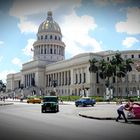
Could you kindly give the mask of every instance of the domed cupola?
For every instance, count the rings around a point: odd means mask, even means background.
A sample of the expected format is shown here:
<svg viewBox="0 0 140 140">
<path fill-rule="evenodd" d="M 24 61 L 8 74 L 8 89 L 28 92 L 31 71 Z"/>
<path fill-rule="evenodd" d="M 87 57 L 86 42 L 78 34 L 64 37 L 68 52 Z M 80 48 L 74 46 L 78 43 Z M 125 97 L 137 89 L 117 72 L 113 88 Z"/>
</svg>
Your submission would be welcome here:
<svg viewBox="0 0 140 140">
<path fill-rule="evenodd" d="M 42 23 L 41 23 L 38 29 L 37 37 L 37 41 L 35 41 L 33 45 L 34 49 L 34 60 L 42 60 L 46 61 L 47 64 L 50 63 L 56 62 L 62 60 L 64 60 L 65 56 L 65 45 L 62 41 L 62 37 L 61 30 L 58 24 L 53 20 L 52 13 L 53 12 L 49 11 L 46 20 Z"/>
<path fill-rule="evenodd" d="M 49 32 L 53 32 L 60 33 L 61 35 L 61 30 L 58 24 L 53 20 L 52 16 L 52 12 L 50 10 L 48 13 L 48 16 L 46 20 L 42 23 L 41 24 L 39 27 L 38 32 L 38 33 Z"/>
</svg>

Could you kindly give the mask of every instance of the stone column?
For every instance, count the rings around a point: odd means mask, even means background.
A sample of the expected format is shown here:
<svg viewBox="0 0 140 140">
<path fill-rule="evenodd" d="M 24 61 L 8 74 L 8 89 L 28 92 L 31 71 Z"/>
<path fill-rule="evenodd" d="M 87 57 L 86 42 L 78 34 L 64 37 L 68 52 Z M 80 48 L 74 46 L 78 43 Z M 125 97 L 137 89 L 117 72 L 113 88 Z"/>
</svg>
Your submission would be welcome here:
<svg viewBox="0 0 140 140">
<path fill-rule="evenodd" d="M 74 70 L 72 69 L 70 69 L 70 75 L 71 81 L 71 85 L 73 85 L 74 81 Z"/>
</svg>

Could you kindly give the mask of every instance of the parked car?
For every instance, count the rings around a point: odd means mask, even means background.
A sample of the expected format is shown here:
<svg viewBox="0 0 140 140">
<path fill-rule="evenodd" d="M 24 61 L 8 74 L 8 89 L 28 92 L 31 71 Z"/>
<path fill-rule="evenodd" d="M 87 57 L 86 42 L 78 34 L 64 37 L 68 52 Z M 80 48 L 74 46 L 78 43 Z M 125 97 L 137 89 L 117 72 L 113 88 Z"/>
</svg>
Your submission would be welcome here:
<svg viewBox="0 0 140 140">
<path fill-rule="evenodd" d="M 132 109 L 128 112 L 127 117 L 130 119 L 140 119 L 140 104 L 138 103 L 133 103 L 133 105 Z"/>
<path fill-rule="evenodd" d="M 39 98 L 33 97 L 31 97 L 27 99 L 27 103 L 34 103 L 32 104 L 39 103 L 40 104 L 41 103 L 41 99 Z"/>
<path fill-rule="evenodd" d="M 92 99 L 88 97 L 84 97 L 82 98 L 81 98 L 75 101 L 75 105 L 76 107 L 81 106 L 88 106 L 89 105 L 94 106 L 95 103 L 96 105 L 96 100 L 94 99 Z"/>
<path fill-rule="evenodd" d="M 57 96 L 44 96 L 43 99 L 43 103 L 41 107 L 41 111 L 42 113 L 49 112 L 59 112 L 59 100 Z"/>
</svg>

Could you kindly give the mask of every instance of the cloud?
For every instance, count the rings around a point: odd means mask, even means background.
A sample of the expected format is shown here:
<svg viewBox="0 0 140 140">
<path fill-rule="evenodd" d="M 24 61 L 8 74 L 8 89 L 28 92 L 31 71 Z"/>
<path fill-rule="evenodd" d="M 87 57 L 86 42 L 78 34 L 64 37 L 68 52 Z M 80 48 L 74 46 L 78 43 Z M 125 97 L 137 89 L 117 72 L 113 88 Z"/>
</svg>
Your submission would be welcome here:
<svg viewBox="0 0 140 140">
<path fill-rule="evenodd" d="M 4 42 L 2 41 L 0 41 L 0 45 L 4 44 Z"/>
<path fill-rule="evenodd" d="M 117 23 L 116 26 L 117 33 L 118 32 L 124 32 L 128 34 L 140 34 L 140 15 L 139 17 L 140 13 L 140 8 L 136 7 L 132 7 L 134 8 L 128 8 L 127 11 L 127 17 L 126 21 L 122 21 Z"/>
<path fill-rule="evenodd" d="M 3 70 L 5 71 L 1 71 L 0 74 L 0 80 L 1 80 L 5 83 L 6 83 L 6 79 L 8 74 L 15 73 L 15 72 L 16 71 L 12 70 L 7 71 L 9 70 Z"/>
<path fill-rule="evenodd" d="M 20 23 L 18 24 L 19 30 L 20 28 L 21 33 L 29 33 L 33 32 L 36 33 L 38 29 L 38 26 L 34 23 L 30 21 L 26 21 L 26 19 L 24 18 L 20 18 Z"/>
<path fill-rule="evenodd" d="M 27 44 L 23 50 L 22 50 L 25 55 L 28 56 L 33 56 L 33 52 L 31 51 L 33 48 L 33 43 L 37 40 L 33 39 L 29 39 L 27 43 Z"/>
<path fill-rule="evenodd" d="M 96 27 L 97 29 L 97 24 L 95 22 L 94 18 L 90 16 L 86 15 L 80 16 L 82 17 L 77 16 L 75 12 L 74 12 L 69 15 L 64 17 L 63 23 L 60 23 L 60 26 L 62 30 L 63 36 L 63 40 L 66 44 L 66 52 L 72 55 L 75 55 L 84 52 L 94 51 L 95 52 L 100 51 L 102 50 L 99 42 L 98 42 L 93 38 L 89 36 L 89 31 L 94 30 Z"/>
<path fill-rule="evenodd" d="M 12 63 L 15 65 L 17 65 L 21 67 L 22 65 L 22 63 L 20 59 L 16 57 L 12 60 Z"/>
<path fill-rule="evenodd" d="M 140 41 L 133 37 L 127 37 L 127 39 L 126 37 L 124 41 L 123 39 L 122 45 L 126 46 L 128 48 L 132 47 L 135 43 L 136 43 Z"/>
<path fill-rule="evenodd" d="M 46 16 L 47 11 L 50 10 L 59 14 L 58 16 L 62 16 L 64 14 L 69 13 L 75 9 L 75 8 L 80 6 L 81 4 L 81 0 L 73 0 L 69 1 L 59 0 L 45 0 L 36 1 L 32 0 L 26 1 L 26 0 L 24 1 L 14 0 L 13 4 L 10 10 L 10 15 L 15 17 L 19 19 L 20 23 L 19 21 L 18 26 L 22 33 L 24 33 L 37 32 L 38 24 L 36 24 L 42 22 L 42 18 L 43 14 Z M 41 17 L 40 14 L 40 13 L 42 13 Z"/>
<path fill-rule="evenodd" d="M 99 6 L 102 7 L 108 6 L 110 4 L 115 4 L 113 5 L 120 4 L 126 2 L 126 0 L 92 0 L 94 4 Z"/>
</svg>

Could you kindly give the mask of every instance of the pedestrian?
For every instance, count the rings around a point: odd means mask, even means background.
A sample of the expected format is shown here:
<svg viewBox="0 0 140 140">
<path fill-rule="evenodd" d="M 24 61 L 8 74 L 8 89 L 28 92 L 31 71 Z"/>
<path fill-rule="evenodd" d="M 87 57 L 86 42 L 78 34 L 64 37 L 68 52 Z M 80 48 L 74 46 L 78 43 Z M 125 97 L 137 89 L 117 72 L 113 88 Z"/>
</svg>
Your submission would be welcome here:
<svg viewBox="0 0 140 140">
<path fill-rule="evenodd" d="M 121 120 L 121 116 L 123 116 L 123 117 L 126 123 L 127 122 L 128 122 L 124 112 L 124 109 L 126 109 L 125 104 L 121 103 L 123 102 L 121 101 L 118 103 L 120 104 L 117 109 L 118 117 L 116 119 L 117 123 L 120 118 Z"/>
</svg>

